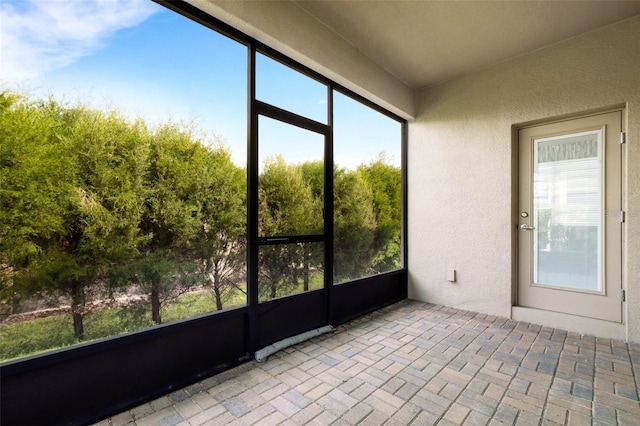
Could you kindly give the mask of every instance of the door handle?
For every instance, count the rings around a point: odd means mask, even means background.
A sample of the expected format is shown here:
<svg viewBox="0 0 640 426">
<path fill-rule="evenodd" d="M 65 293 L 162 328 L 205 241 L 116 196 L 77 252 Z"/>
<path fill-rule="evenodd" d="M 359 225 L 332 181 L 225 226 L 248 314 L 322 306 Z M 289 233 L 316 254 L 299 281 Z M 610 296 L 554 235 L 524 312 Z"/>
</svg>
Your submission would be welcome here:
<svg viewBox="0 0 640 426">
<path fill-rule="evenodd" d="M 523 224 L 520 226 L 521 230 L 534 230 L 535 228 L 536 227 L 530 226 L 527 224 Z"/>
</svg>

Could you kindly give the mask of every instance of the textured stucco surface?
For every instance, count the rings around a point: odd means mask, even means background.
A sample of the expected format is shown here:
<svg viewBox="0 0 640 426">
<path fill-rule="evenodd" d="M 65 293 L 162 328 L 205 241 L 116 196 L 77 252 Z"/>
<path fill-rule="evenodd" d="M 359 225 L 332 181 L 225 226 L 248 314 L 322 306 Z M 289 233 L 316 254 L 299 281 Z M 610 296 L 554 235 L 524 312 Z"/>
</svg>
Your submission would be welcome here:
<svg viewBox="0 0 640 426">
<path fill-rule="evenodd" d="M 188 0 L 193 5 L 261 42 L 306 65 L 315 71 L 330 78 L 343 86 L 405 118 L 413 118 L 415 109 L 413 92 L 404 84 L 364 55 L 332 31 L 291 2 L 257 1 L 234 1 Z"/>
<path fill-rule="evenodd" d="M 640 343 L 640 16 L 493 66 L 429 89 L 417 95 L 417 119 L 409 125 L 409 199 L 408 216 L 409 294 L 411 298 L 459 308 L 507 316 L 511 314 L 513 259 L 512 243 L 514 223 L 512 172 L 513 141 L 512 128 L 520 124 L 626 104 L 627 123 L 626 170 L 626 210 L 628 214 L 623 251 L 626 256 L 623 274 L 627 296 L 625 325 L 628 340 Z M 446 282 L 446 270 L 452 267 L 458 271 L 457 283 Z"/>
</svg>

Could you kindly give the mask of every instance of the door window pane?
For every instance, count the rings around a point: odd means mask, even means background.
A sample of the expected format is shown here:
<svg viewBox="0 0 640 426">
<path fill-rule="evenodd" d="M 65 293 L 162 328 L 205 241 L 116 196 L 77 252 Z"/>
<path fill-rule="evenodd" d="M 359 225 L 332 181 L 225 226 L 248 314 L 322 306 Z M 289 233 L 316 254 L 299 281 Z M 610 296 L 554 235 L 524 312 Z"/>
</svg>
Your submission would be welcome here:
<svg viewBox="0 0 640 426">
<path fill-rule="evenodd" d="M 334 92 L 334 275 L 334 283 L 340 283 L 359 278 L 395 270 L 402 266 L 401 253 L 402 178 L 401 167 L 402 124 L 338 92 Z"/>
<path fill-rule="evenodd" d="M 600 130 L 534 140 L 534 282 L 543 285 L 591 291 L 602 291 L 601 273 L 602 263 L 602 138 Z"/>
<path fill-rule="evenodd" d="M 260 53 L 256 53 L 256 99 L 327 125 L 327 113 L 328 109 L 327 94 L 327 86 L 291 68 Z"/>
</svg>

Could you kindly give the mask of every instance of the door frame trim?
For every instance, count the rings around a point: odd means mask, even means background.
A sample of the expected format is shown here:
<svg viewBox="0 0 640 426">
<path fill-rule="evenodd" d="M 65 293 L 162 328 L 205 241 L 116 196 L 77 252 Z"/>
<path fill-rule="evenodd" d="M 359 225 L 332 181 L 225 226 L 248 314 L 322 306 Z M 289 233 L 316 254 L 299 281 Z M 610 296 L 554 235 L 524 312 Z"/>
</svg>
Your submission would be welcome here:
<svg viewBox="0 0 640 426">
<path fill-rule="evenodd" d="M 565 114 L 513 124 L 511 128 L 511 183 L 512 187 L 511 202 L 511 319 L 564 329 L 568 331 L 592 335 L 599 337 L 626 340 L 628 332 L 627 327 L 627 315 L 628 305 L 625 300 L 622 304 L 621 319 L 620 323 L 527 307 L 518 305 L 519 295 L 518 285 L 519 269 L 518 263 L 519 221 L 519 160 L 520 156 L 519 143 L 519 134 L 522 129 L 578 119 L 619 111 L 621 116 L 621 130 L 628 133 L 627 106 L 626 102 L 608 106 L 585 110 L 581 112 Z M 627 242 L 625 221 L 622 225 L 621 252 L 621 287 L 623 291 L 627 291 Z M 623 210 L 627 210 L 627 175 L 626 150 L 623 148 L 621 155 L 621 203 Z"/>
</svg>

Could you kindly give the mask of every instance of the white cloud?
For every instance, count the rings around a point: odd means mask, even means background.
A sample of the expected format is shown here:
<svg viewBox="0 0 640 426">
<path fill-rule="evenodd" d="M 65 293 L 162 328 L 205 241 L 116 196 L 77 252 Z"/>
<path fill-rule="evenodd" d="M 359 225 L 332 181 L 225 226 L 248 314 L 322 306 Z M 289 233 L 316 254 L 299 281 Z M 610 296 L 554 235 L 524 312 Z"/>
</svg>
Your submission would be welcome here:
<svg viewBox="0 0 640 426">
<path fill-rule="evenodd" d="M 54 69 L 63 67 L 72 63 L 82 56 L 90 55 L 117 30 L 136 26 L 161 9 L 158 5 L 148 0 L 3 0 L 0 4 L 0 83 L 14 82 L 36 77 Z"/>
</svg>

